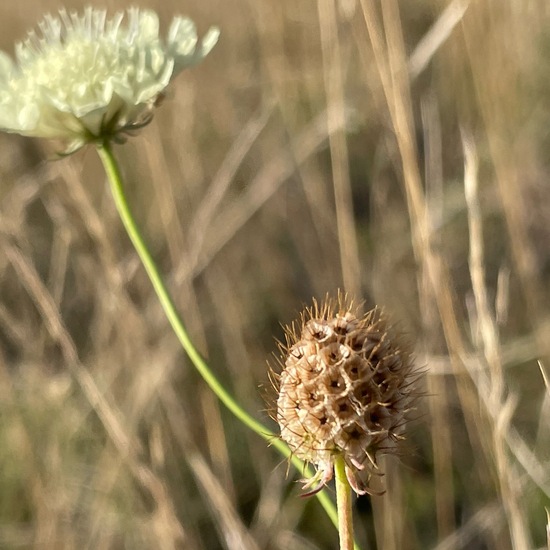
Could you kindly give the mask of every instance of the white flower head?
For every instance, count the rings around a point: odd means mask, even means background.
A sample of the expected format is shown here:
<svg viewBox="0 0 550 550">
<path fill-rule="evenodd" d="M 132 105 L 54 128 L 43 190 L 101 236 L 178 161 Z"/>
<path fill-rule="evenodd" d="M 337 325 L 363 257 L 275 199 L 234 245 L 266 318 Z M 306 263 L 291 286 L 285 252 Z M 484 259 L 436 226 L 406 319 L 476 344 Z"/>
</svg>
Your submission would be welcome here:
<svg viewBox="0 0 550 550">
<path fill-rule="evenodd" d="M 106 11 L 87 7 L 82 15 L 61 10 L 58 16 L 47 15 L 40 24 L 37 31 L 31 31 L 25 41 L 16 45 L 16 63 L 6 54 L 0 51 L 0 130 L 29 136 L 60 139 L 68 143 L 67 152 L 72 152 L 89 142 L 111 139 L 122 142 L 124 133 L 143 126 L 151 120 L 155 106 L 163 96 L 165 88 L 180 71 L 202 60 L 216 44 L 219 34 L 218 28 L 211 28 L 199 44 L 194 23 L 186 17 L 175 17 L 165 39 L 159 38 L 159 22 L 157 14 L 151 10 L 128 9 L 126 22 L 122 13 L 117 13 L 112 19 L 106 19 Z"/>
</svg>

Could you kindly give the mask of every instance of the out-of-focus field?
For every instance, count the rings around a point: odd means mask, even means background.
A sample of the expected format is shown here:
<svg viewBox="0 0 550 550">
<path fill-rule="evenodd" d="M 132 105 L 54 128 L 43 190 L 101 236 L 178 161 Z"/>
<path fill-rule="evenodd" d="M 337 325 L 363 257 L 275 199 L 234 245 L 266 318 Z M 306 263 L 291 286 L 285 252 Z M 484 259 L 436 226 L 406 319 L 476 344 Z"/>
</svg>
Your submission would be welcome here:
<svg viewBox="0 0 550 550">
<path fill-rule="evenodd" d="M 401 457 L 382 460 L 384 496 L 358 498 L 355 505 L 357 536 L 363 548 L 386 550 L 439 549 L 528 549 L 546 547 L 546 507 L 550 507 L 550 392 L 544 383 L 550 376 L 550 6 L 546 0 L 403 1 L 391 0 L 242 0 L 187 2 L 164 1 L 142 4 L 159 10 L 164 29 L 176 13 L 191 15 L 202 33 L 212 24 L 221 27 L 220 43 L 200 66 L 180 74 L 149 127 L 115 150 L 124 170 L 131 203 L 197 345 L 219 377 L 247 410 L 276 429 L 265 410 L 270 387 L 266 363 L 283 334 L 280 324 L 290 322 L 305 303 L 343 287 L 371 305 L 383 305 L 409 335 L 425 373 L 425 396 L 408 431 L 409 445 Z M 91 148 L 57 161 L 51 145 L 13 135 L 0 134 L 0 549 L 165 549 L 294 550 L 337 548 L 337 534 L 315 499 L 301 499 L 298 478 L 281 457 L 220 407 L 179 347 L 117 217 L 97 156 Z M 0 48 L 12 53 L 14 44 L 48 10 L 58 10 L 59 2 L 23 0 L 0 4 Z M 110 12 L 126 7 L 124 2 L 107 1 Z"/>
</svg>

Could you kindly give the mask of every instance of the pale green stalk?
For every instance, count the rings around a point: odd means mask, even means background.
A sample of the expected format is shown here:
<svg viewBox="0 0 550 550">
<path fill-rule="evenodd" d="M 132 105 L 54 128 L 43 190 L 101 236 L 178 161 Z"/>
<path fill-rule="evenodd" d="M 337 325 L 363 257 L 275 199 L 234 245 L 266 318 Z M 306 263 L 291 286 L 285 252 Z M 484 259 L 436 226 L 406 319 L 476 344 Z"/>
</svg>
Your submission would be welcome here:
<svg viewBox="0 0 550 550">
<path fill-rule="evenodd" d="M 106 141 L 98 147 L 98 153 L 106 171 L 117 210 L 129 237 L 135 248 L 148 275 L 165 313 L 173 329 L 181 344 L 194 366 L 213 392 L 228 409 L 245 425 L 276 448 L 282 455 L 290 459 L 297 470 L 309 477 L 313 475 L 309 468 L 305 468 L 303 462 L 293 455 L 287 445 L 261 423 L 255 419 L 244 410 L 225 389 L 203 359 L 191 340 L 165 285 L 158 269 L 145 243 L 132 214 L 126 197 L 118 164 L 114 156 L 109 142 Z M 319 492 L 317 497 L 333 524 L 338 527 L 338 516 L 334 505 L 325 492 Z"/>
<path fill-rule="evenodd" d="M 334 466 L 338 516 L 338 526 L 340 545 L 340 550 L 353 550 L 354 546 L 353 535 L 352 496 L 351 488 L 346 475 L 345 468 L 345 462 L 342 455 L 337 455 Z"/>
</svg>

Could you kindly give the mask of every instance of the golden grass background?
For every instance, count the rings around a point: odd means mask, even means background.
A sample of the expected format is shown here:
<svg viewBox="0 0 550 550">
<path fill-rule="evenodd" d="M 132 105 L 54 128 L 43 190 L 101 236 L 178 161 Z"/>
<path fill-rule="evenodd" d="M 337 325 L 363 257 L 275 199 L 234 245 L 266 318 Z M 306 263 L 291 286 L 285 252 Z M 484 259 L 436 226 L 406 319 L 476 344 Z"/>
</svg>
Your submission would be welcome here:
<svg viewBox="0 0 550 550">
<path fill-rule="evenodd" d="M 550 7 L 546 1 L 480 0 L 444 1 L 306 0 L 206 0 L 200 3 L 148 2 L 140 5 L 158 9 L 164 28 L 177 12 L 192 16 L 203 33 L 211 24 L 221 27 L 221 41 L 203 64 L 178 76 L 152 124 L 116 150 L 126 177 L 131 203 L 195 341 L 213 368 L 246 409 L 268 422 L 263 395 L 269 386 L 266 363 L 283 334 L 279 324 L 292 321 L 304 302 L 344 287 L 370 305 L 383 305 L 410 335 L 421 366 L 426 366 L 426 397 L 409 432 L 410 452 L 385 462 L 384 497 L 360 498 L 355 505 L 357 536 L 364 549 L 538 549 L 546 546 L 546 507 L 550 506 L 550 328 L 549 305 L 550 241 Z M 278 455 L 221 409 L 182 353 L 116 215 L 98 159 L 91 148 L 54 162 L 52 145 L 2 133 L 0 149 L 0 549 L 329 549 L 337 547 L 337 534 L 314 499 L 299 499 L 299 486 Z M 25 0 L 0 5 L 0 47 L 9 52 L 46 11 L 61 8 L 58 2 Z M 111 12 L 128 4 L 104 2 Z"/>
</svg>

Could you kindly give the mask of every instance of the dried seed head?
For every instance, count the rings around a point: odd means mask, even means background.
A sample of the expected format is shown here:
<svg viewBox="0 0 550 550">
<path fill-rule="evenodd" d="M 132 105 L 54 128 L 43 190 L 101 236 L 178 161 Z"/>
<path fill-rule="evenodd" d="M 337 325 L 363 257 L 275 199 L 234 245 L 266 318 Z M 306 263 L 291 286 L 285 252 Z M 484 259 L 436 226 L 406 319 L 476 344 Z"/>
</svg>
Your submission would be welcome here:
<svg viewBox="0 0 550 550">
<path fill-rule="evenodd" d="M 403 439 L 403 429 L 414 401 L 419 393 L 414 387 L 418 376 L 410 354 L 389 327 L 383 314 L 376 308 L 363 316 L 345 296 L 339 295 L 338 299 L 328 299 L 304 311 L 299 323 L 286 328 L 286 345 L 280 345 L 282 370 L 278 381 L 277 418 L 281 431 L 281 435 L 295 455 L 317 467 L 317 474 L 305 484 L 304 489 L 314 487 L 308 494 L 313 494 L 322 488 L 332 477 L 334 457 L 343 454 L 349 483 L 358 494 L 369 493 L 368 482 L 372 474 L 379 474 L 376 460 L 378 454 L 396 452 L 396 441 Z"/>
</svg>

